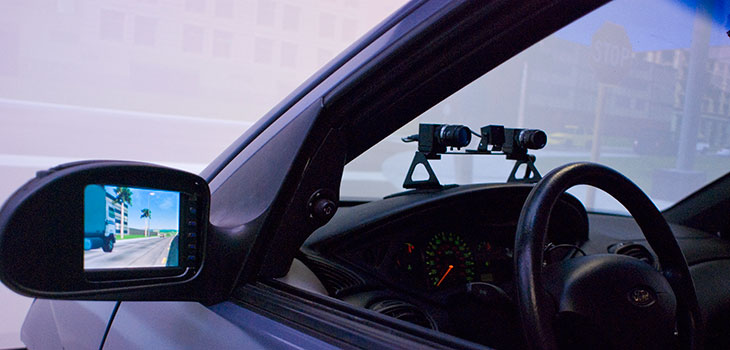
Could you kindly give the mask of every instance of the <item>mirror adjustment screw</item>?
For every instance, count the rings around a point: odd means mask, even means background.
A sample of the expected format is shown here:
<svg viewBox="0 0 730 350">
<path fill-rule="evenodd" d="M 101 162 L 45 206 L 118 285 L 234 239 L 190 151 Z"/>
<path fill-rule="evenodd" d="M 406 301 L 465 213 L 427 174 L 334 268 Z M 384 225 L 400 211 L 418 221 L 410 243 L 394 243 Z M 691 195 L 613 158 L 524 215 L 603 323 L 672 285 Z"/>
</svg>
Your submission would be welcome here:
<svg viewBox="0 0 730 350">
<path fill-rule="evenodd" d="M 333 215 L 336 210 L 336 205 L 333 200 L 325 199 L 320 199 L 314 203 L 314 206 L 312 210 L 313 215 L 321 219 L 325 219 L 329 218 Z"/>
<path fill-rule="evenodd" d="M 318 221 L 326 222 L 333 217 L 338 207 L 334 199 L 335 196 L 333 191 L 324 189 L 320 189 L 311 196 L 308 202 L 309 216 Z"/>
</svg>

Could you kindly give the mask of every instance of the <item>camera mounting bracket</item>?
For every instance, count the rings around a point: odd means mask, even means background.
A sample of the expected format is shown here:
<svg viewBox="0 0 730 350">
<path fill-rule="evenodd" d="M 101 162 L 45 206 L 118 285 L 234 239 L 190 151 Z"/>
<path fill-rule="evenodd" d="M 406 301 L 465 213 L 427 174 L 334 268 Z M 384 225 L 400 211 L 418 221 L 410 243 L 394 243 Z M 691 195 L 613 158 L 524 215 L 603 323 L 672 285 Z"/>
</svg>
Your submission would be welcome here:
<svg viewBox="0 0 730 350">
<path fill-rule="evenodd" d="M 410 166 L 403 184 L 403 188 L 408 189 L 441 189 L 446 187 L 440 183 L 425 154 L 421 152 L 416 152 Z M 542 177 L 535 165 L 536 157 L 529 154 L 527 156 L 516 160 L 506 183 L 537 183 Z M 413 174 L 418 165 L 422 165 L 428 174 L 428 178 L 424 180 L 413 180 Z M 463 153 L 451 152 L 443 153 L 446 154 L 471 155 L 479 154 L 480 155 L 504 155 L 503 153 L 481 152 L 474 152 L 467 152 Z M 525 165 L 524 175 L 518 179 L 517 174 L 522 165 Z"/>
<path fill-rule="evenodd" d="M 543 131 L 535 129 L 519 129 L 505 128 L 501 125 L 489 125 L 481 128 L 481 133 L 476 135 L 482 139 L 477 149 L 466 149 L 462 152 L 453 152 L 454 148 L 458 149 L 469 144 L 470 131 L 467 127 L 460 125 L 432 124 L 419 124 L 419 134 L 409 136 L 402 138 L 403 142 L 418 142 L 419 149 L 415 154 L 405 178 L 403 187 L 407 189 L 441 189 L 445 187 L 440 183 L 427 159 L 441 159 L 442 154 L 475 155 L 503 155 L 508 160 L 516 160 L 506 183 L 537 183 L 542 177 L 535 166 L 536 156 L 527 153 L 529 149 L 541 149 L 547 142 L 547 136 Z M 419 165 L 423 166 L 428 174 L 428 178 L 424 180 L 413 180 L 413 173 Z M 518 179 L 517 174 L 523 164 L 525 167 L 524 175 Z"/>
<path fill-rule="evenodd" d="M 443 188 L 436 176 L 425 155 L 418 150 L 415 154 L 403 184 L 403 187 L 407 189 L 439 189 Z M 413 180 L 413 174 L 418 165 L 422 165 L 428 174 L 428 179 L 424 180 Z"/>
<path fill-rule="evenodd" d="M 516 160 L 515 164 L 511 172 L 507 181 L 509 183 L 537 183 L 542 177 L 537 169 L 534 164 L 536 157 L 528 154 L 526 158 Z M 526 165 L 524 176 L 520 179 L 516 178 L 516 174 L 522 164 Z"/>
</svg>

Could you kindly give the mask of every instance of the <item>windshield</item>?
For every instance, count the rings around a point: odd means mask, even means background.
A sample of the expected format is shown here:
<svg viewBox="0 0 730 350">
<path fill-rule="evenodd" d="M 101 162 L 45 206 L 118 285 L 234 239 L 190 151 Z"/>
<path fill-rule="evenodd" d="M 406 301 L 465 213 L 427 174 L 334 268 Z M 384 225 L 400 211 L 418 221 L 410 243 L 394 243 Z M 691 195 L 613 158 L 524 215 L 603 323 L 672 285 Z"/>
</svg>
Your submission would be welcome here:
<svg viewBox="0 0 730 350">
<path fill-rule="evenodd" d="M 560 165 L 576 161 L 594 161 L 613 167 L 638 184 L 662 210 L 730 170 L 730 40 L 726 23 L 730 6 L 720 1 L 703 1 L 708 6 L 700 6 L 694 1 L 613 1 L 534 45 L 438 104 L 357 158 L 346 167 L 341 191 L 343 197 L 380 197 L 400 191 L 418 143 L 403 143 L 400 138 L 418 133 L 418 123 L 465 124 L 478 133 L 481 126 L 496 124 L 512 127 L 543 129 L 548 135 L 547 147 L 531 153 L 537 156 L 536 167 L 543 174 Z M 503 157 L 478 155 L 466 156 L 444 155 L 442 159 L 429 161 L 442 184 L 459 183 L 505 182 L 514 164 Z M 604 193 L 583 187 L 570 190 L 590 209 L 609 212 L 623 211 L 623 207 Z M 468 148 L 475 149 L 480 140 L 474 136 Z"/>
</svg>

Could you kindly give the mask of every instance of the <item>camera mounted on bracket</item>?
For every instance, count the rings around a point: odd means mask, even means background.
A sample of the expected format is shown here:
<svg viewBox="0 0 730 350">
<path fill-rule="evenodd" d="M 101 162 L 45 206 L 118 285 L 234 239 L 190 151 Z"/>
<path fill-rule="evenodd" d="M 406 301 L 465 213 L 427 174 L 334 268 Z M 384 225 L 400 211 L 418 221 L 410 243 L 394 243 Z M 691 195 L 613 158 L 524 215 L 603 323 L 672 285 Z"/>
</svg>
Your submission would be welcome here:
<svg viewBox="0 0 730 350">
<path fill-rule="evenodd" d="M 541 179 L 541 175 L 535 166 L 536 156 L 527 153 L 529 149 L 537 150 L 543 148 L 547 142 L 547 136 L 545 132 L 537 129 L 506 128 L 501 125 L 488 125 L 481 128 L 481 133 L 477 134 L 464 125 L 430 124 L 419 124 L 419 133 L 401 139 L 404 143 L 418 141 L 418 150 L 415 154 L 404 182 L 403 187 L 409 189 L 433 189 L 442 187 L 428 161 L 430 159 L 439 160 L 442 154 L 467 155 L 504 155 L 507 159 L 516 161 L 507 182 L 535 183 Z M 427 180 L 412 180 L 413 172 L 419 164 L 424 166 L 429 176 Z M 472 134 L 482 138 L 476 150 L 467 149 L 463 152 L 454 152 L 454 148 L 459 150 L 470 143 Z M 522 164 L 527 165 L 523 178 L 517 178 L 516 173 Z"/>
</svg>

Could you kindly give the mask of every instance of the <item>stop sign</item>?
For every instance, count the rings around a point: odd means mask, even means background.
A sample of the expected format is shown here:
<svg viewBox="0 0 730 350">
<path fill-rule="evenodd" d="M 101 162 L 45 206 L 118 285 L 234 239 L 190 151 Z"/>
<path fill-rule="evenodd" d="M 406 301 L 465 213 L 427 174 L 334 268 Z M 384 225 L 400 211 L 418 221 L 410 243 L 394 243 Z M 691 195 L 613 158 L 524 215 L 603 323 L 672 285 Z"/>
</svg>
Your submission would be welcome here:
<svg viewBox="0 0 730 350">
<path fill-rule="evenodd" d="M 629 38 L 623 26 L 609 22 L 605 22 L 593 35 L 590 49 L 591 57 L 591 64 L 595 71 L 599 82 L 609 84 L 618 84 L 630 71 L 632 59 L 632 46 Z"/>
</svg>

